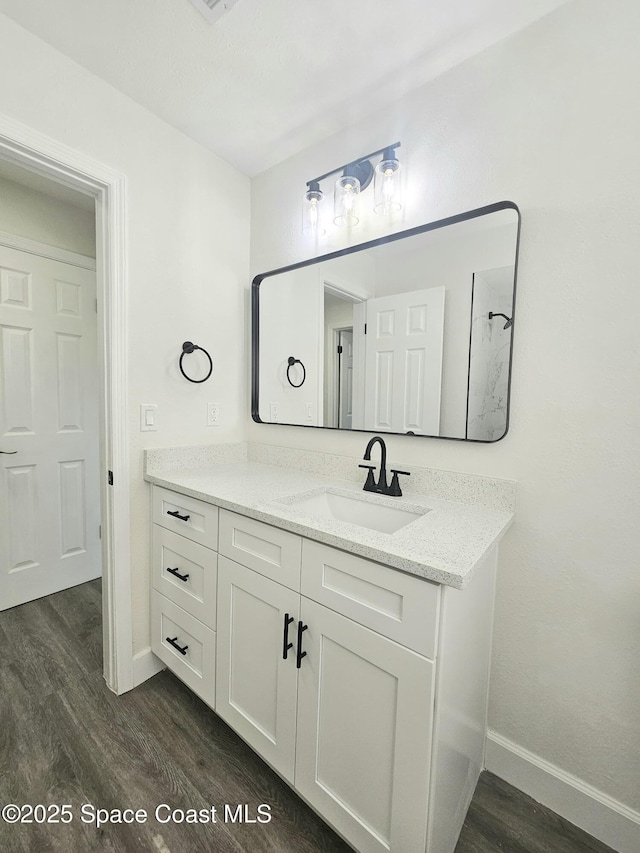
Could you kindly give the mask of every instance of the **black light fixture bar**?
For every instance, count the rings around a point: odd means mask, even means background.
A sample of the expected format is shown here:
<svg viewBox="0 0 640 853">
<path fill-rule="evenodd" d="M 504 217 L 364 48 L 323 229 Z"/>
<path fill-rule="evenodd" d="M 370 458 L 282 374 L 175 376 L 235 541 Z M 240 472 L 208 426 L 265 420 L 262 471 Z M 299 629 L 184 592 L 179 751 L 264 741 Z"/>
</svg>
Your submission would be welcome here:
<svg viewBox="0 0 640 853">
<path fill-rule="evenodd" d="M 401 147 L 400 141 L 393 144 L 385 146 L 371 153 L 348 162 L 314 179 L 307 182 L 307 187 L 311 188 L 311 184 L 317 184 L 328 177 L 341 171 L 350 165 L 357 164 L 388 151 L 395 151 L 396 148 Z"/>
</svg>

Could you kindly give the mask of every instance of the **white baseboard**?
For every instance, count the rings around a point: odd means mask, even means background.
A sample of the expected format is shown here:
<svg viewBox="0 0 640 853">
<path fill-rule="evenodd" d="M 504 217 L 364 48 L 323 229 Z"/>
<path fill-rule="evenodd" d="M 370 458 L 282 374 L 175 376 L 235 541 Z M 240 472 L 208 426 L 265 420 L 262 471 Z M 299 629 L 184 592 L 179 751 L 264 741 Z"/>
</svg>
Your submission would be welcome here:
<svg viewBox="0 0 640 853">
<path fill-rule="evenodd" d="M 152 653 L 151 649 L 147 648 L 133 656 L 133 682 L 134 688 L 166 668 L 164 663 Z"/>
<path fill-rule="evenodd" d="M 640 849 L 640 813 L 612 798 L 597 789 L 493 731 L 488 731 L 485 758 L 485 768 L 506 781 L 620 853 L 638 853 Z"/>
</svg>

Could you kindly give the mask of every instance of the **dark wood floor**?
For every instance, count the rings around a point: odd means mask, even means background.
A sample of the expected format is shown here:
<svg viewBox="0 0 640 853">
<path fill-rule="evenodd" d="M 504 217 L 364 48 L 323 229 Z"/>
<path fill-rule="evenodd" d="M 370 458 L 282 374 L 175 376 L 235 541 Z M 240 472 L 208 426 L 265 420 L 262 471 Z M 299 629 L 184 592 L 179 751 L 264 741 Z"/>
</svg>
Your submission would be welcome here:
<svg viewBox="0 0 640 853">
<path fill-rule="evenodd" d="M 311 853 L 351 850 L 212 712 L 167 671 L 120 698 L 111 694 L 101 677 L 100 583 L 95 581 L 0 614 L 0 804 L 70 804 L 74 816 L 72 823 L 12 825 L 0 820 L 0 850 L 4 853 L 86 853 L 93 850 L 109 853 Z M 481 778 L 456 853 L 606 853 L 609 849 L 487 772 Z M 175 809 L 202 809 L 247 803 L 249 817 L 255 817 L 259 803 L 271 806 L 271 823 L 159 824 L 154 817 L 155 807 L 164 803 Z M 82 804 L 109 810 L 146 809 L 150 816 L 145 824 L 109 824 L 99 828 L 81 819 Z"/>
</svg>

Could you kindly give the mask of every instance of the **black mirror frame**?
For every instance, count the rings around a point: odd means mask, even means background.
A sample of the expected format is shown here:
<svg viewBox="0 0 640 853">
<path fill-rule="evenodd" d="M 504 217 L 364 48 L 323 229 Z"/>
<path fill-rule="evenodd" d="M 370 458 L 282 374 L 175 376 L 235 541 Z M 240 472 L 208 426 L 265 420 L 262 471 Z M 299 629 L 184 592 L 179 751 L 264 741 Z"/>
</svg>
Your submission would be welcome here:
<svg viewBox="0 0 640 853">
<path fill-rule="evenodd" d="M 502 201 L 469 211 L 342 249 L 257 275 L 252 281 L 251 296 L 252 323 L 251 328 L 251 415 L 254 422 L 282 426 L 288 426 L 349 432 L 374 433 L 379 431 L 374 430 L 354 429 L 348 430 L 338 427 L 303 424 L 276 423 L 262 420 L 259 415 L 259 293 L 261 282 L 267 278 L 382 245 L 472 219 L 502 210 L 510 209 L 515 211 L 517 216 L 517 227 L 514 268 L 512 329 L 515 330 L 517 281 L 521 224 L 521 215 L 518 207 L 513 201 Z M 510 423 L 511 391 L 513 348 L 513 330 L 512 332 L 512 344 L 510 349 L 505 431 L 499 438 L 491 440 L 446 436 L 421 435 L 410 434 L 417 438 L 431 438 L 485 444 L 495 444 L 507 435 Z M 407 435 L 407 433 L 384 432 L 383 435 Z"/>
</svg>

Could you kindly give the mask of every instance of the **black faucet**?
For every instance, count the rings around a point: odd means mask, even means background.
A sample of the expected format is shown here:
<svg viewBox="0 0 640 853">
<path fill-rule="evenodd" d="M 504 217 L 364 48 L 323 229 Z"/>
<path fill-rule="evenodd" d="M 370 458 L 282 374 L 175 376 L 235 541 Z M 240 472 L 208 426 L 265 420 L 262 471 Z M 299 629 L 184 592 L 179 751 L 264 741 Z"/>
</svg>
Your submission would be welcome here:
<svg viewBox="0 0 640 853">
<path fill-rule="evenodd" d="M 398 480 L 398 475 L 401 474 L 409 476 L 409 472 L 391 469 L 392 477 L 391 485 L 387 485 L 386 457 L 386 446 L 384 440 L 379 436 L 374 436 L 368 443 L 363 458 L 369 462 L 371 458 L 371 451 L 373 446 L 376 442 L 380 444 L 381 452 L 381 456 L 380 471 L 378 481 L 376 483 L 373 473 L 376 465 L 366 465 L 360 464 L 359 467 L 368 469 L 366 481 L 363 487 L 363 490 L 391 496 L 402 496 L 402 492 Z"/>
</svg>

